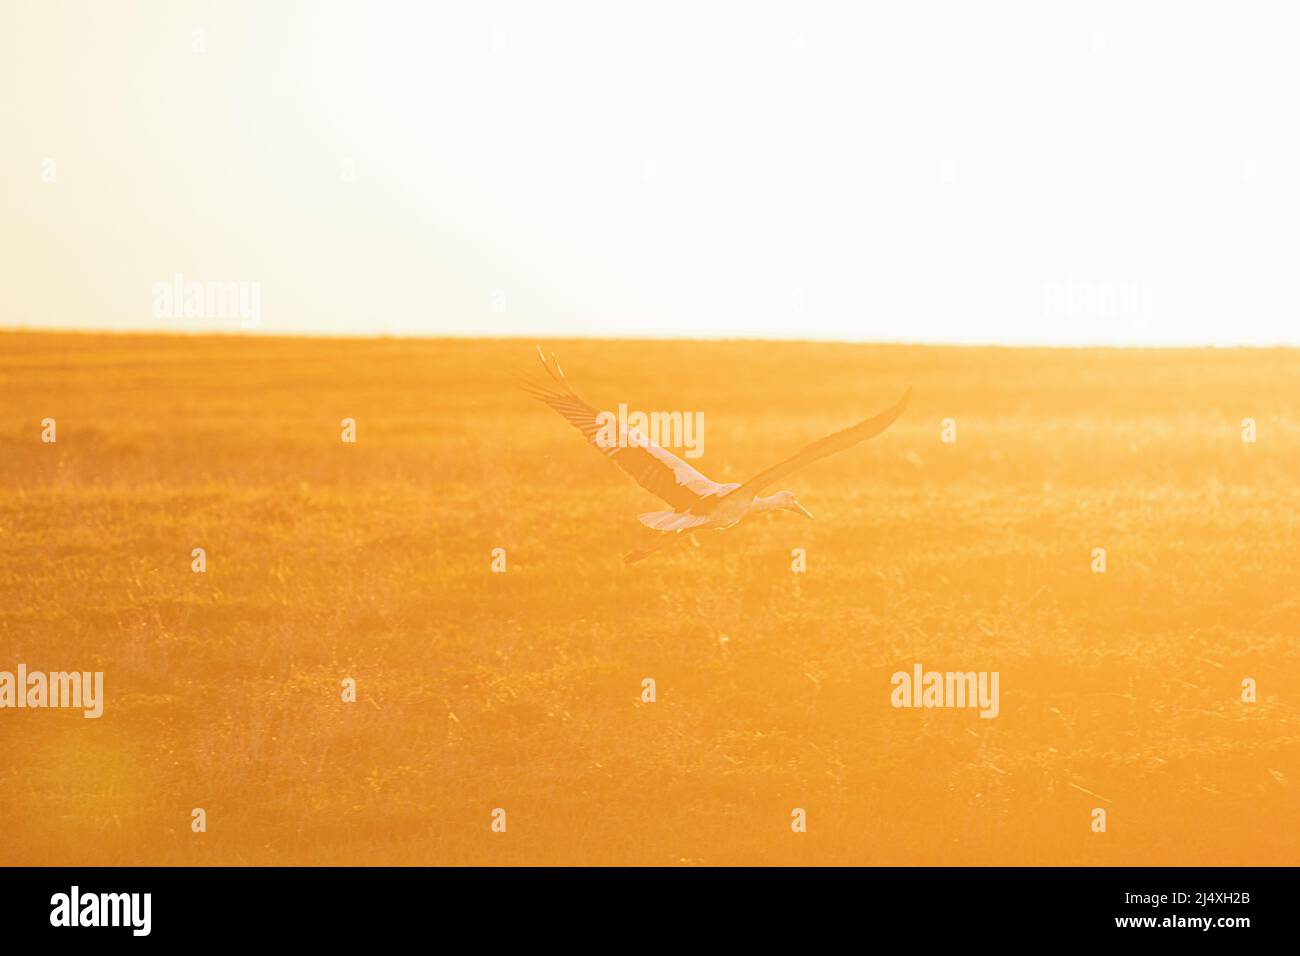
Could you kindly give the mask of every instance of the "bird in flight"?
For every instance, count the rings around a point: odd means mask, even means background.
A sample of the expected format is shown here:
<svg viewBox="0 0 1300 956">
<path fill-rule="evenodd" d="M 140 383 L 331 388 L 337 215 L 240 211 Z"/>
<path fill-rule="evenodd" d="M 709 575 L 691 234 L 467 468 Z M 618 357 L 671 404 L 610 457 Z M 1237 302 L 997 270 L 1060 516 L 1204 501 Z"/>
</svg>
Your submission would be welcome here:
<svg viewBox="0 0 1300 956">
<path fill-rule="evenodd" d="M 672 508 L 638 514 L 639 522 L 664 535 L 655 545 L 628 553 L 623 559 L 630 564 L 682 540 L 681 533 L 709 528 L 724 530 L 755 514 L 777 510 L 791 511 L 808 518 L 813 517 L 788 490 L 762 496 L 761 492 L 802 467 L 883 433 L 901 415 L 911 396 L 910 387 L 896 404 L 857 424 L 819 439 L 797 454 L 766 469 L 743 483 L 718 483 L 632 428 L 620 425 L 619 441 L 609 442 L 599 412 L 575 393 L 553 353 L 548 358 L 539 345 L 536 350 L 553 385 L 538 385 L 524 380 L 521 385 L 526 391 L 561 414 L 594 446 L 645 489 L 665 501 Z"/>
</svg>

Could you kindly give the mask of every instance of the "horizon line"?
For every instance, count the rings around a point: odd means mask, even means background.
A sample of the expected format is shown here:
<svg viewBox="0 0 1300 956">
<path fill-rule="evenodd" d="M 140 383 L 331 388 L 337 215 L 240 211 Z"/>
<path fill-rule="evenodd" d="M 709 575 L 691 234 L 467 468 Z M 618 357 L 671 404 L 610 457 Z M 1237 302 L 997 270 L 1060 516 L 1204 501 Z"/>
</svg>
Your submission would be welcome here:
<svg viewBox="0 0 1300 956">
<path fill-rule="evenodd" d="M 455 331 L 435 333 L 384 331 L 377 332 L 277 331 L 250 329 L 166 329 L 0 325 L 0 335 L 114 336 L 118 337 L 258 339 L 316 341 L 486 341 L 538 343 L 543 342 L 693 342 L 749 344 L 836 345 L 901 348 L 1045 350 L 1066 351 L 1099 350 L 1132 351 L 1192 351 L 1203 350 L 1300 351 L 1300 343 L 1165 343 L 1157 341 L 1126 343 L 1088 342 L 1024 342 L 867 339 L 725 335 L 623 334 L 596 335 L 503 333 L 486 334 Z"/>
</svg>

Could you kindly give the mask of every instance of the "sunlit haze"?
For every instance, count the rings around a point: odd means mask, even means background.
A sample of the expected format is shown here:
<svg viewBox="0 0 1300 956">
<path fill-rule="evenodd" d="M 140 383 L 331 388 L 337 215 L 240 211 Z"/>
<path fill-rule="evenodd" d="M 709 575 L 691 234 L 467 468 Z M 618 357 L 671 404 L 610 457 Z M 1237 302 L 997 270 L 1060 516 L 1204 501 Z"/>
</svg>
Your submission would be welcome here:
<svg viewBox="0 0 1300 956">
<path fill-rule="evenodd" d="M 1125 4 L 580 4 L 5 3 L 0 18 L 4 314 L 0 326 L 271 334 L 771 337 L 962 343 L 1300 344 L 1298 137 L 1293 101 L 1300 79 L 1293 32 L 1276 29 L 1259 7 L 1187 6 L 1174 16 Z M 181 290 L 189 283 L 240 283 L 257 294 L 257 319 L 158 302 L 160 284 Z"/>
</svg>

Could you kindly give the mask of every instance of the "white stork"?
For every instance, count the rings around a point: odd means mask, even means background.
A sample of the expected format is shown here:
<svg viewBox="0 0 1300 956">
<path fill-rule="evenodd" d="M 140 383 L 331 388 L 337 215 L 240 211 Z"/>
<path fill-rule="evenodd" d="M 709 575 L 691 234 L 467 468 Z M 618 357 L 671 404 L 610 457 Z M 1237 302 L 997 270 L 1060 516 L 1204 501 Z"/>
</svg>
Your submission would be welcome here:
<svg viewBox="0 0 1300 956">
<path fill-rule="evenodd" d="M 801 467 L 879 435 L 900 416 L 910 399 L 910 387 L 896 404 L 857 424 L 819 439 L 791 457 L 766 469 L 743 483 L 718 483 L 633 429 L 620 426 L 620 441 L 616 444 L 597 440 L 603 428 L 597 410 L 582 399 L 571 386 L 553 353 L 549 359 L 538 345 L 542 365 L 556 387 L 541 386 L 525 381 L 520 383 L 526 391 L 564 416 L 588 441 L 648 491 L 663 499 L 672 509 L 638 514 L 641 523 L 665 535 L 658 544 L 628 553 L 623 559 L 630 564 L 681 540 L 680 532 L 711 528 L 723 531 L 753 514 L 777 510 L 793 511 L 809 519 L 813 517 L 788 490 L 765 496 L 759 493 Z"/>
</svg>

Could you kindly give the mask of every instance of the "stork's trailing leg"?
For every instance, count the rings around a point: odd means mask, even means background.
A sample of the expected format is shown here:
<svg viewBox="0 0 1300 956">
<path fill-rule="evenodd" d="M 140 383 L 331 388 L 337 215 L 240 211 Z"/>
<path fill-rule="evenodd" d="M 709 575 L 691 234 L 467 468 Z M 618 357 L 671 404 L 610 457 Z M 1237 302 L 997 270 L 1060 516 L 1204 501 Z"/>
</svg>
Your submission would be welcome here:
<svg viewBox="0 0 1300 956">
<path fill-rule="evenodd" d="M 681 533 L 664 533 L 659 541 L 649 547 L 634 550 L 624 555 L 624 564 L 631 564 L 641 560 L 655 553 L 680 544 L 689 536 Z"/>
</svg>

